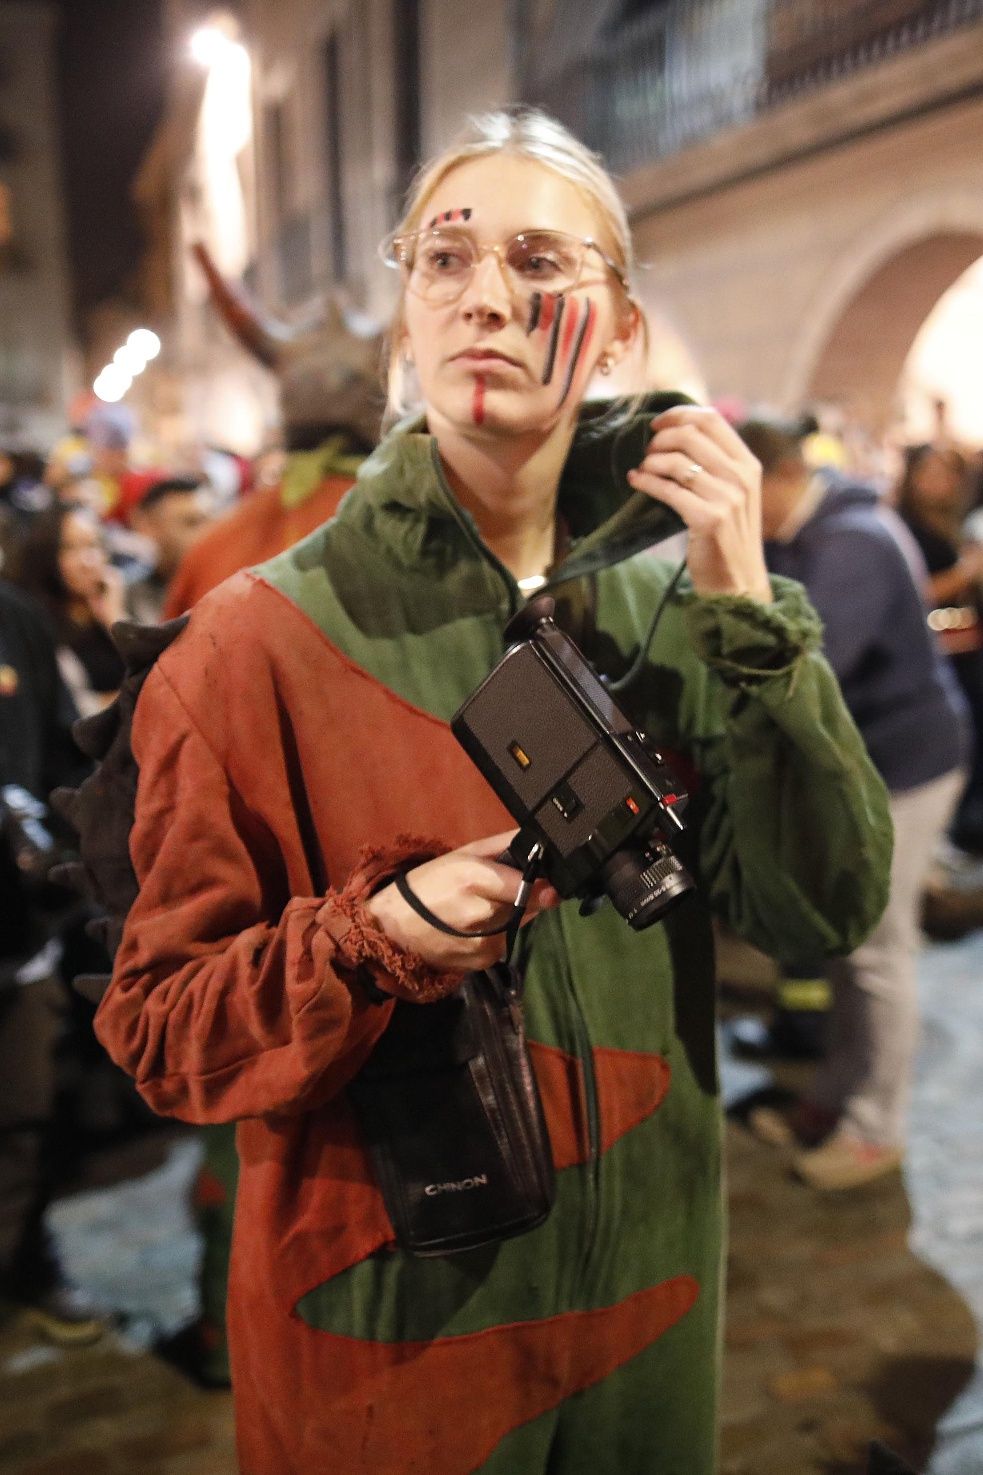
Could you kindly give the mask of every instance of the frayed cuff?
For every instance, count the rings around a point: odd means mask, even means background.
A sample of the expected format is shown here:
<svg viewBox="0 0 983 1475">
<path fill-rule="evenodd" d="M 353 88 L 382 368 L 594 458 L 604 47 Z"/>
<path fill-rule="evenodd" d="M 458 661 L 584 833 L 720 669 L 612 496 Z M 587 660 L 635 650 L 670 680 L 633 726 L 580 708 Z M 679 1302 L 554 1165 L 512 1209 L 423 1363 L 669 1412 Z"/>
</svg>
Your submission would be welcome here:
<svg viewBox="0 0 983 1475">
<path fill-rule="evenodd" d="M 329 891 L 315 918 L 335 943 L 338 963 L 352 971 L 359 984 L 372 1000 L 379 1003 L 394 997 L 421 1004 L 434 1002 L 457 990 L 465 974 L 461 971 L 439 971 L 417 954 L 398 948 L 378 927 L 366 909 L 366 901 L 397 875 L 448 851 L 449 847 L 439 841 L 400 834 L 390 847 L 366 847 L 360 852 L 356 866 L 343 889 Z"/>
</svg>

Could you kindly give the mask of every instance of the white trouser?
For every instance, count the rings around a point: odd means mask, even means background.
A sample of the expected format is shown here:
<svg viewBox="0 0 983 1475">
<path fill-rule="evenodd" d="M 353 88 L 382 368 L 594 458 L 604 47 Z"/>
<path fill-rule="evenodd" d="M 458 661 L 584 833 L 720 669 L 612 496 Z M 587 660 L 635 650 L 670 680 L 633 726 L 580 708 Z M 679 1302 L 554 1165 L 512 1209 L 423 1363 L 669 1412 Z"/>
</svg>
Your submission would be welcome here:
<svg viewBox="0 0 983 1475">
<path fill-rule="evenodd" d="M 819 1106 L 836 1114 L 846 1131 L 876 1145 L 901 1147 L 904 1143 L 908 1097 L 918 1034 L 916 959 L 920 943 L 919 910 L 923 883 L 939 839 L 948 824 L 965 781 L 965 774 L 959 769 L 924 785 L 889 796 L 895 836 L 888 903 L 884 915 L 871 936 L 847 958 L 834 961 L 829 968 L 834 993 L 826 1057 L 820 1065 L 808 1096 Z"/>
</svg>

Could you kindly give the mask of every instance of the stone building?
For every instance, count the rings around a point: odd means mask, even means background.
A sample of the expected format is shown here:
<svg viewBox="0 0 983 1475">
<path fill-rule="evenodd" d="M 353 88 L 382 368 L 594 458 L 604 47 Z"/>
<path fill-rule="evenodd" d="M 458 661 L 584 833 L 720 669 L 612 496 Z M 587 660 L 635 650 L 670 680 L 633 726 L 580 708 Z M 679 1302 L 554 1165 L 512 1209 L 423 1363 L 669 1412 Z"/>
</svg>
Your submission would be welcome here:
<svg viewBox="0 0 983 1475">
<path fill-rule="evenodd" d="M 0 444 L 46 447 L 62 432 L 73 364 L 69 319 L 67 272 L 58 160 L 59 156 L 54 77 L 55 14 L 52 7 L 37 0 L 7 0 L 0 8 L 0 195 L 2 199 L 0 230 Z"/>
<path fill-rule="evenodd" d="M 352 305 L 384 318 L 395 285 L 375 255 L 416 163 L 451 138 L 465 113 L 520 100 L 544 104 L 600 150 L 622 179 L 643 264 L 639 288 L 656 326 L 650 376 L 709 394 L 788 408 L 817 398 L 835 401 L 877 430 L 893 418 L 902 369 L 917 332 L 937 300 L 983 252 L 983 0 L 487 0 L 469 7 L 441 0 L 241 0 L 227 12 L 206 11 L 192 0 L 170 0 L 176 48 L 204 18 L 225 28 L 249 95 L 239 132 L 207 124 L 217 62 L 183 84 L 142 177 L 142 196 L 166 244 L 175 367 L 185 376 L 184 415 L 198 418 L 200 432 L 254 446 L 269 434 L 274 413 L 269 385 L 214 324 L 188 246 L 200 235 L 258 302 L 285 319 L 315 316 L 327 290 L 341 285 Z"/>
</svg>

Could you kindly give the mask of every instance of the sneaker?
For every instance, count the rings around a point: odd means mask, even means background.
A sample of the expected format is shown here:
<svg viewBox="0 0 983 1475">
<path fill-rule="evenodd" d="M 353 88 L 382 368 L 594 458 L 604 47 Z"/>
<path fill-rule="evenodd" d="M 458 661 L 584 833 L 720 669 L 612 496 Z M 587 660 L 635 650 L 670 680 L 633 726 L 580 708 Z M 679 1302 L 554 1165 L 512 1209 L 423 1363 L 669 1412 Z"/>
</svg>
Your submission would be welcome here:
<svg viewBox="0 0 983 1475">
<path fill-rule="evenodd" d="M 39 1294 L 23 1307 L 23 1319 L 49 1341 L 61 1347 L 75 1347 L 92 1345 L 102 1337 L 109 1325 L 105 1308 L 86 1291 L 68 1284 L 60 1283 Z"/>
<path fill-rule="evenodd" d="M 903 1163 L 903 1153 L 900 1148 L 884 1147 L 863 1141 L 838 1128 L 819 1147 L 797 1153 L 793 1161 L 793 1169 L 797 1176 L 812 1187 L 821 1191 L 838 1191 L 864 1186 L 898 1171 Z"/>
</svg>

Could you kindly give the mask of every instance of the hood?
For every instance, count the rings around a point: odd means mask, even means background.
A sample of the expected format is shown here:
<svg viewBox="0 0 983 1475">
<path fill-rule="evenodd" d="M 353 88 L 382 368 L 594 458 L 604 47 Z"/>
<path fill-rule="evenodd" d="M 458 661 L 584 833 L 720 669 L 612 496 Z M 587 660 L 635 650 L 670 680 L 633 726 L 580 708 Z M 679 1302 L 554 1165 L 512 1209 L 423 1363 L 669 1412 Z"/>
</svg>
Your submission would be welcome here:
<svg viewBox="0 0 983 1475">
<path fill-rule="evenodd" d="M 628 470 L 639 464 L 652 433 L 650 423 L 653 416 L 676 405 L 693 403 L 685 394 L 667 391 L 648 394 L 637 412 L 619 422 L 607 423 L 613 401 L 593 401 L 582 406 L 578 426 L 559 485 L 558 506 L 571 531 L 571 550 L 552 575 L 550 584 L 569 581 L 619 562 L 681 531 L 683 522 L 673 510 L 630 488 L 625 478 Z M 430 530 L 441 524 L 456 523 L 490 557 L 469 514 L 460 506 L 447 481 L 435 441 L 421 415 L 394 428 L 362 466 L 358 476 L 359 502 L 387 515 L 403 534 L 397 539 L 409 564 L 424 556 Z"/>
<path fill-rule="evenodd" d="M 858 507 L 867 509 L 877 506 L 881 499 L 875 488 L 865 483 L 855 481 L 836 471 L 827 468 L 818 473 L 825 490 L 809 522 L 839 516 L 843 513 Z"/>
</svg>

